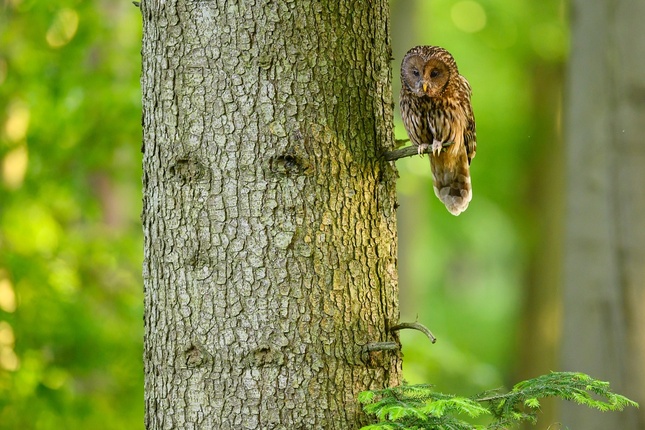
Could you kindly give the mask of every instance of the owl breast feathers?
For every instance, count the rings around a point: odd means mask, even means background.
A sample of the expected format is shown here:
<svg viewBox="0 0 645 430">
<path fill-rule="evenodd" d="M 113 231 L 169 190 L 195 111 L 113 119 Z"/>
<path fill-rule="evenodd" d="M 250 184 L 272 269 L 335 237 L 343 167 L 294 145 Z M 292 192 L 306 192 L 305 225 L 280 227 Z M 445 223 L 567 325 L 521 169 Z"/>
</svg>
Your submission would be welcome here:
<svg viewBox="0 0 645 430">
<path fill-rule="evenodd" d="M 469 167 L 476 150 L 475 122 L 471 104 L 471 88 L 467 80 L 459 74 L 456 62 L 450 53 L 444 49 L 436 46 L 419 46 L 409 50 L 402 61 L 401 74 L 402 87 L 400 97 L 400 105 L 403 122 L 411 141 L 419 147 L 419 152 L 430 146 L 432 150 L 430 157 L 433 180 L 434 192 L 452 215 L 458 215 L 466 209 L 472 197 L 472 190 Z"/>
</svg>

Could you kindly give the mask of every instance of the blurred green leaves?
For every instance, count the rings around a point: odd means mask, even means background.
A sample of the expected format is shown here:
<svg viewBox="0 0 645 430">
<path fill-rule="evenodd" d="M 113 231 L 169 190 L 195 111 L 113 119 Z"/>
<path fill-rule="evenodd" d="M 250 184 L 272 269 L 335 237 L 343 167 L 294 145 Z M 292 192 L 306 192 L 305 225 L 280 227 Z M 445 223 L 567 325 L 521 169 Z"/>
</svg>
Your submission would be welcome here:
<svg viewBox="0 0 645 430">
<path fill-rule="evenodd" d="M 412 157 L 397 162 L 400 178 L 397 184 L 399 195 L 399 285 L 403 320 L 417 319 L 431 329 L 439 340 L 430 347 L 418 333 L 403 331 L 401 335 L 404 354 L 404 377 L 412 383 L 435 383 L 439 389 L 471 393 L 510 382 L 522 364 L 518 362 L 523 308 L 529 287 L 536 284 L 531 277 L 532 266 L 538 247 L 544 245 L 542 219 L 552 210 L 550 202 L 542 203 L 543 175 L 549 175 L 549 167 L 563 150 L 558 136 L 561 71 L 568 52 L 568 27 L 565 2 L 560 0 L 532 2 L 477 0 L 392 0 L 394 57 L 393 68 L 395 92 L 398 96 L 400 60 L 408 49 L 416 45 L 439 45 L 449 50 L 456 59 L 461 74 L 469 80 L 473 90 L 473 105 L 477 126 L 477 154 L 471 165 L 473 199 L 467 211 L 457 217 L 452 217 L 434 195 L 428 158 Z M 395 128 L 397 139 L 408 138 L 397 113 Z M 558 327 L 541 327 L 546 331 L 557 332 Z"/>
<path fill-rule="evenodd" d="M 10 0 L 0 6 L 0 429 L 47 429 L 74 428 L 113 429 L 141 427 L 143 414 L 141 250 L 140 207 L 140 12 L 128 2 Z"/>
</svg>

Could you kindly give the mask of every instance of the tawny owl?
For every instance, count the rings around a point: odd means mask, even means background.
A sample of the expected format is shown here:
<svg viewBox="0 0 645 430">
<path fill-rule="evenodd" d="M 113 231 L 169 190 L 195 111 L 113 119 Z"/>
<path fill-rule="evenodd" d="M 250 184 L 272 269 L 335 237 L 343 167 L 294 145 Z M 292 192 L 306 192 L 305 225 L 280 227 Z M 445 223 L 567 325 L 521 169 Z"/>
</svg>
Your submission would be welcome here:
<svg viewBox="0 0 645 430">
<path fill-rule="evenodd" d="M 456 62 L 450 53 L 441 47 L 433 46 L 418 46 L 408 51 L 402 62 L 401 73 L 402 87 L 400 97 L 400 105 L 403 122 L 411 141 L 419 147 L 419 154 L 431 144 L 430 159 L 435 193 L 453 215 L 458 215 L 466 209 L 472 197 L 472 191 L 469 167 L 476 150 L 475 122 L 471 104 L 471 88 L 467 80 L 459 74 Z"/>
</svg>

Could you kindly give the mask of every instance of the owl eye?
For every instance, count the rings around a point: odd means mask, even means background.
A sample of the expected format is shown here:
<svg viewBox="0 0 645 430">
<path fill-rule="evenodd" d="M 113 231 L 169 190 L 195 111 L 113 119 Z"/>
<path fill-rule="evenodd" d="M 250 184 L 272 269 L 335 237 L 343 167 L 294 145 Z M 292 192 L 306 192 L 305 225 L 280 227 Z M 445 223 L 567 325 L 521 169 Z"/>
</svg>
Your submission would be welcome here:
<svg viewBox="0 0 645 430">
<path fill-rule="evenodd" d="M 435 69 L 433 69 L 430 74 L 431 79 L 432 78 L 436 78 L 440 74 L 439 70 Z"/>
<path fill-rule="evenodd" d="M 419 77 L 420 76 L 420 72 L 418 70 L 414 69 L 413 68 L 412 72 L 415 77 Z"/>
</svg>

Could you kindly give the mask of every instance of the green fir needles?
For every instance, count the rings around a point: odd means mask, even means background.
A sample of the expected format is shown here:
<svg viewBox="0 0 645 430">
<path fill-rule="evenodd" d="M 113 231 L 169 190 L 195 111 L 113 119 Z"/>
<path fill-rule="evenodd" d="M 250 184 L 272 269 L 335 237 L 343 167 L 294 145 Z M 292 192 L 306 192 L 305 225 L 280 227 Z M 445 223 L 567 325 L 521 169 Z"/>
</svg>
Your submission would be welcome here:
<svg viewBox="0 0 645 430">
<path fill-rule="evenodd" d="M 367 414 L 375 416 L 378 422 L 364 427 L 361 430 L 438 430 L 505 429 L 523 422 L 536 423 L 541 398 L 557 397 L 603 411 L 619 411 L 628 406 L 639 407 L 637 403 L 623 396 L 611 392 L 608 382 L 598 381 L 583 373 L 569 372 L 552 372 L 552 373 L 517 383 L 510 392 L 503 394 L 497 390 L 487 392 L 468 398 L 435 392 L 430 385 L 408 385 L 380 390 L 362 392 L 358 398 Z M 469 419 L 487 416 L 492 420 L 489 424 L 481 425 L 470 423 Z"/>
</svg>

